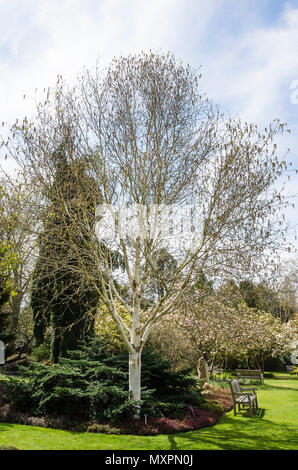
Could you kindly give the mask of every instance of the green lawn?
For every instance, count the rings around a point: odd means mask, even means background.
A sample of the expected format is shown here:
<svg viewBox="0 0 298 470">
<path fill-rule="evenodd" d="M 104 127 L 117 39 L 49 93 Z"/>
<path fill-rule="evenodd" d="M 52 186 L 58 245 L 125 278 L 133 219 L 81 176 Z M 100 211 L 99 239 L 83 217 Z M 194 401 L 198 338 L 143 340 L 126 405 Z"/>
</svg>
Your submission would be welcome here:
<svg viewBox="0 0 298 470">
<path fill-rule="evenodd" d="M 13 446 L 19 449 L 53 449 L 73 449 L 140 450 L 144 449 L 153 450 L 221 450 L 225 449 L 240 450 L 281 450 L 298 449 L 298 377 L 283 373 L 275 373 L 273 379 L 265 379 L 264 386 L 258 386 L 259 414 L 252 418 L 241 416 L 234 417 L 233 411 L 226 414 L 216 426 L 205 428 L 197 431 L 170 435 L 162 435 L 151 437 L 107 435 L 101 434 L 78 433 L 5 423 L 0 423 L 0 446 Z"/>
</svg>

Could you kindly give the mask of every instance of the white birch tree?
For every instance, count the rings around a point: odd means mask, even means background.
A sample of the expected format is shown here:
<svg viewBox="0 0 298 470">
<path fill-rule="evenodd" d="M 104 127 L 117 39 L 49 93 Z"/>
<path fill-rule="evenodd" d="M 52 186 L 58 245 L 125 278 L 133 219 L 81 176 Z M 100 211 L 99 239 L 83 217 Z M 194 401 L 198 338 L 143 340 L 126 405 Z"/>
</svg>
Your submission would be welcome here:
<svg viewBox="0 0 298 470">
<path fill-rule="evenodd" d="M 279 210 L 285 205 L 281 194 L 276 191 L 274 184 L 285 168 L 285 162 L 278 159 L 273 139 L 276 134 L 283 132 L 285 126 L 276 120 L 261 132 L 255 125 L 228 118 L 220 114 L 218 107 L 201 93 L 199 82 L 200 75 L 189 66 L 177 62 L 173 55 L 142 54 L 114 59 L 106 71 L 97 66 L 94 71 L 85 70 L 72 90 L 59 77 L 55 88 L 46 90 L 45 100 L 38 103 L 35 119 L 15 123 L 8 141 L 4 142 L 8 155 L 14 157 L 45 195 L 40 205 L 46 207 L 46 191 L 56 192 L 55 201 L 60 199 L 61 215 L 68 219 L 67 235 L 69 255 L 58 261 L 75 271 L 97 290 L 116 324 L 129 354 L 129 389 L 134 400 L 141 399 L 141 352 L 155 322 L 174 312 L 177 302 L 202 269 L 213 276 L 234 274 L 251 271 L 257 273 L 269 263 L 279 246 L 281 231 Z M 77 216 L 53 185 L 57 160 L 52 157 L 58 144 L 69 161 L 80 160 L 92 178 L 81 193 L 81 216 Z M 162 288 L 163 295 L 153 298 L 149 309 L 141 306 L 153 278 Z M 165 248 L 175 262 L 172 271 L 159 269 L 157 253 Z M 99 202 L 97 226 L 89 225 L 87 194 Z M 121 271 L 113 270 L 112 256 L 117 255 L 125 268 Z M 119 314 L 119 302 L 129 314 L 129 322 Z M 82 242 L 79 252 L 74 239 L 80 231 Z M 77 265 L 68 265 L 75 249 Z M 93 259 L 93 267 L 86 269 L 85 259 Z"/>
</svg>

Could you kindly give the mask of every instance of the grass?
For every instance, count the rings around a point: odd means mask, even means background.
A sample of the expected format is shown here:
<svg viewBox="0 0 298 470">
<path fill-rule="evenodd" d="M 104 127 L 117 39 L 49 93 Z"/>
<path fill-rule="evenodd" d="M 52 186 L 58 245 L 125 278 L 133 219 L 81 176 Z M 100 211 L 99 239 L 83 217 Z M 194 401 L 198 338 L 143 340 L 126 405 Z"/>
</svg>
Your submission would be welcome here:
<svg viewBox="0 0 298 470">
<path fill-rule="evenodd" d="M 0 446 L 13 446 L 19 449 L 50 450 L 60 449 L 87 450 L 95 449 L 108 450 L 248 450 L 298 450 L 298 377 L 284 373 L 274 373 L 273 378 L 265 379 L 265 384 L 258 386 L 259 413 L 252 418 L 244 415 L 234 417 L 232 411 L 223 416 L 216 426 L 204 428 L 196 431 L 171 435 L 147 436 L 112 435 L 83 433 L 75 433 L 64 431 L 5 423 L 0 423 Z"/>
</svg>

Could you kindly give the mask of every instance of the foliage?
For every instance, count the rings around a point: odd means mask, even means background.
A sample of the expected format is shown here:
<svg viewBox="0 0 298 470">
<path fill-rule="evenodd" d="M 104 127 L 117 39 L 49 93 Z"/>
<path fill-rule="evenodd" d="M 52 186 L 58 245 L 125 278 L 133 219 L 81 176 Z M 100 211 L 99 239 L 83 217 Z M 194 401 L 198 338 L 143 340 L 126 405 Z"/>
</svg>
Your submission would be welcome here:
<svg viewBox="0 0 298 470">
<path fill-rule="evenodd" d="M 85 185 L 88 178 L 81 162 L 74 162 L 67 160 L 71 144 L 66 138 L 52 157 L 55 162 L 55 179 L 45 195 L 48 201 L 49 206 L 43 216 L 43 230 L 39 239 L 39 255 L 33 274 L 31 301 L 35 323 L 34 330 L 37 346 L 42 344 L 47 327 L 52 326 L 51 356 L 54 362 L 58 361 L 59 356 L 65 356 L 67 351 L 78 347 L 79 342 L 91 334 L 93 327 L 93 319 L 90 312 L 97 303 L 98 294 L 93 286 L 87 283 L 78 272 L 78 266 L 79 262 L 77 253 L 86 243 L 86 232 L 77 230 L 75 247 L 70 247 L 68 227 L 70 220 L 88 215 L 89 219 L 85 221 L 86 225 L 94 223 L 96 202 L 85 190 Z M 89 256 L 84 258 L 85 269 L 90 270 L 91 260 Z M 64 205 L 62 211 L 59 205 L 58 194 L 63 194 Z M 79 196 L 84 192 L 84 210 Z"/>
<path fill-rule="evenodd" d="M 224 412 L 225 413 L 229 412 L 233 407 L 233 400 L 230 389 L 230 385 L 228 387 L 217 384 L 216 386 L 215 384 L 213 391 L 210 392 L 207 397 L 205 397 L 207 401 L 214 401 L 220 403 Z M 227 385 L 227 381 L 225 384 Z"/>
<path fill-rule="evenodd" d="M 66 429 L 71 431 L 80 432 L 121 435 L 133 434 L 138 435 L 146 435 L 169 434 L 189 431 L 216 424 L 220 416 L 213 411 L 200 409 L 192 407 L 191 409 L 184 409 L 180 416 L 175 418 L 157 417 L 149 417 L 146 425 L 143 419 L 137 419 L 131 418 L 128 420 L 113 422 L 99 422 L 92 420 L 85 422 L 80 422 L 59 417 L 35 417 L 24 414 L 13 412 L 9 410 L 5 413 L 0 412 L 1 421 L 22 424 L 39 427 L 55 429 Z"/>
<path fill-rule="evenodd" d="M 294 296 L 295 298 L 295 288 L 290 289 L 290 281 L 289 277 L 285 276 L 283 285 L 274 289 L 267 286 L 264 282 L 254 283 L 248 280 L 242 281 L 239 284 L 238 290 L 241 297 L 245 302 L 248 307 L 270 313 L 275 317 L 280 319 L 281 321 L 286 322 L 294 315 L 296 306 Z"/>
<path fill-rule="evenodd" d="M 5 385 L 4 395 L 16 410 L 31 412 L 36 415 L 55 415 L 76 416 L 82 418 L 99 418 L 113 421 L 131 415 L 134 411 L 134 403 L 129 401 L 129 397 L 123 386 L 123 378 L 125 374 L 118 370 L 107 366 L 100 362 L 83 360 L 75 364 L 69 359 L 61 359 L 61 363 L 51 366 L 35 363 L 31 372 L 27 368 L 20 369 L 26 380 L 22 380 L 12 377 Z"/>
<path fill-rule="evenodd" d="M 259 368 L 264 369 L 265 358 L 276 357 L 290 353 L 296 333 L 291 323 L 282 323 L 279 319 L 274 318 L 271 314 L 248 307 L 237 295 L 231 295 L 231 290 L 219 291 L 206 296 L 198 290 L 185 295 L 177 311 L 176 317 L 177 327 L 182 328 L 199 351 L 208 351 L 213 364 L 229 357 L 240 360 L 248 359 Z"/>
<path fill-rule="evenodd" d="M 31 355 L 34 360 L 38 362 L 45 361 L 49 361 L 51 356 L 51 352 L 50 345 L 48 341 L 45 341 L 44 343 L 39 346 L 37 346 L 34 348 L 33 349 Z"/>
<path fill-rule="evenodd" d="M 198 405 L 202 400 L 201 394 L 197 391 L 197 380 L 191 374 L 191 369 L 172 370 L 172 365 L 170 361 L 162 357 L 158 354 L 148 350 L 144 350 L 142 354 L 142 378 L 141 382 L 143 390 L 151 390 L 150 397 L 142 399 L 142 412 L 155 416 L 172 416 L 188 404 Z M 119 368 L 124 371 L 128 372 L 128 356 L 126 352 L 121 355 L 109 359 L 108 363 Z"/>
<path fill-rule="evenodd" d="M 9 301 L 16 293 L 13 289 L 12 275 L 12 270 L 17 264 L 17 257 L 11 245 L 7 243 L 3 233 L 3 226 L 8 222 L 6 218 L 2 207 L 1 200 L 4 194 L 5 194 L 0 185 L 0 336 L 0 340 L 7 342 L 11 340 L 12 334 L 10 325 L 11 321 L 11 313 L 7 305 Z"/>
<path fill-rule="evenodd" d="M 219 401 L 214 400 L 212 401 L 207 401 L 203 403 L 200 405 L 200 409 L 207 410 L 214 412 L 216 415 L 220 416 L 222 415 L 224 411 L 223 407 Z"/>
<path fill-rule="evenodd" d="M 190 367 L 195 370 L 200 356 L 200 352 L 183 329 L 179 328 L 175 317 L 167 317 L 156 323 L 153 327 L 149 336 L 147 345 L 147 349 L 156 352 L 170 361 L 173 367 L 178 369 L 182 367 Z"/>
<path fill-rule="evenodd" d="M 188 65 L 179 62 L 170 54 L 154 54 L 152 51 L 113 60 L 105 72 L 85 70 L 71 90 L 59 75 L 56 87 L 45 90 L 45 99 L 38 102 L 34 119 L 17 120 L 11 127 L 11 136 L 2 144 L 42 191 L 41 206 L 48 192 L 50 196 L 57 163 L 50 152 L 63 142 L 63 152 L 71 163 L 75 161 L 86 164 L 89 178 L 76 199 L 81 210 L 80 217 L 69 218 L 63 227 L 69 238 L 68 243 L 76 252 L 78 263 L 71 264 L 72 259 L 63 259 L 63 272 L 76 271 L 84 288 L 99 288 L 111 315 L 116 322 L 126 347 L 130 352 L 130 387 L 136 399 L 140 398 L 140 356 L 153 324 L 164 316 L 175 312 L 175 303 L 203 267 L 208 266 L 209 272 L 220 273 L 247 271 L 257 273 L 268 264 L 267 255 L 275 259 L 275 251 L 280 244 L 282 218 L 274 217 L 275 212 L 284 208 L 284 199 L 279 192 L 271 190 L 286 167 L 286 162 L 277 158 L 273 138 L 284 132 L 286 126 L 277 120 L 261 131 L 254 125 L 224 116 L 215 104 L 203 94 L 199 84 L 200 75 Z M 125 265 L 125 280 L 129 295 L 129 301 L 121 295 L 112 273 L 109 252 L 99 243 L 94 243 L 94 224 L 89 222 L 88 195 L 110 206 L 117 205 L 116 210 L 111 212 L 112 228 L 119 227 L 119 210 L 123 210 L 121 194 L 129 205 L 150 211 L 153 206 L 158 206 L 157 212 L 152 219 L 160 218 L 160 208 L 181 207 L 193 199 L 200 202 L 200 243 L 190 250 L 186 242 L 187 236 L 179 244 L 174 236 L 170 254 L 177 264 L 155 257 L 169 242 L 156 230 L 147 237 L 115 237 Z M 159 288 L 151 309 L 144 310 L 141 302 L 153 279 L 158 279 Z M 73 318 L 66 320 L 60 310 L 57 341 L 75 324 Z M 57 206 L 63 212 L 67 187 L 67 183 L 55 196 L 54 218 L 57 222 Z M 127 329 L 115 305 L 115 296 L 131 315 L 131 327 Z M 52 253 L 63 253 L 64 237 L 56 237 Z M 61 307 L 61 298 L 54 295 L 36 296 L 40 299 L 47 298 L 49 312 L 52 300 Z M 79 250 L 75 250 L 77 235 L 85 234 L 89 232 Z M 60 263 L 53 263 L 51 275 L 61 269 Z M 58 294 L 65 290 L 56 276 Z M 90 258 L 97 268 L 92 270 L 87 262 Z M 37 308 L 41 319 L 44 310 Z"/>
<path fill-rule="evenodd" d="M 230 372 L 226 372 L 222 371 L 222 372 L 214 374 L 212 378 L 214 379 L 212 380 L 228 380 L 232 378 L 232 373 Z"/>
<path fill-rule="evenodd" d="M 93 419 L 105 419 L 111 422 L 130 416 L 135 412 L 136 403 L 130 399 L 127 386 L 128 378 L 127 355 L 109 356 L 102 340 L 92 339 L 90 346 L 82 346 L 81 350 L 69 351 L 69 358 L 60 358 L 59 363 L 51 366 L 34 362 L 30 368 L 19 368 L 25 379 L 11 378 L 5 384 L 5 395 L 14 409 L 22 411 L 30 411 L 36 415 L 41 414 L 75 416 Z M 200 393 L 195 390 L 196 380 L 188 375 L 188 370 L 176 372 L 171 371 L 171 363 L 150 352 L 144 352 L 142 382 L 143 390 L 142 413 L 148 413 L 153 416 L 172 416 L 188 404 L 198 405 L 202 400 Z"/>
<path fill-rule="evenodd" d="M 264 364 L 264 369 L 268 371 L 284 371 L 286 368 L 286 364 L 288 364 L 288 360 L 286 360 L 286 356 L 282 357 L 269 357 L 265 359 Z"/>
<path fill-rule="evenodd" d="M 214 413 L 209 411 L 193 408 L 192 409 L 193 414 L 188 414 L 182 419 L 171 419 L 164 417 L 155 419 L 149 422 L 147 426 L 143 426 L 143 434 L 170 434 L 189 431 L 202 428 L 209 426 L 215 425 L 219 417 Z"/>
<path fill-rule="evenodd" d="M 180 318 L 176 313 L 175 315 L 167 316 L 153 326 L 150 335 L 148 339 L 147 348 L 158 353 L 170 361 L 172 365 L 172 367 L 176 369 L 189 367 L 196 371 L 197 367 L 198 361 L 202 353 L 201 349 L 197 347 L 192 338 L 180 325 L 183 319 L 183 313 Z M 201 269 L 196 276 L 194 284 L 190 290 L 190 292 L 196 292 L 199 288 L 203 302 L 204 296 L 210 295 L 214 292 L 212 280 L 211 282 Z"/>
<path fill-rule="evenodd" d="M 15 294 L 9 300 L 8 308 L 11 313 L 10 330 L 10 339 L 6 349 L 7 355 L 12 355 L 17 352 L 22 353 L 30 351 L 31 344 L 33 341 L 33 333 L 30 322 L 27 321 L 27 317 L 32 269 L 34 263 L 37 250 L 36 245 L 36 237 L 40 227 L 40 220 L 37 200 L 40 200 L 40 195 L 39 188 L 35 185 L 28 184 L 27 179 L 27 175 L 19 173 L 13 177 L 6 175 L 1 179 L 1 183 L 5 189 L 2 200 L 1 235 L 14 254 L 17 261 L 12 267 L 11 272 L 11 282 Z M 25 309 L 25 315 L 22 314 Z"/>
<path fill-rule="evenodd" d="M 94 326 L 94 333 L 102 338 L 106 341 L 107 345 L 106 345 L 111 353 L 115 354 L 123 352 L 125 346 L 122 338 L 117 327 L 117 325 L 109 313 L 107 306 L 101 302 L 98 307 L 95 315 Z M 128 326 L 130 325 L 130 316 L 126 308 L 121 305 L 120 303 L 115 300 L 115 303 L 118 314 L 120 315 L 124 323 Z"/>
<path fill-rule="evenodd" d="M 16 352 L 29 355 L 31 354 L 34 343 L 34 323 L 33 319 L 32 310 L 29 305 L 28 305 L 21 308 L 17 320 L 17 326 L 15 338 L 15 344 Z M 47 343 L 47 338 L 45 338 L 45 343 Z M 48 357 L 43 359 L 49 359 L 49 355 Z"/>
</svg>

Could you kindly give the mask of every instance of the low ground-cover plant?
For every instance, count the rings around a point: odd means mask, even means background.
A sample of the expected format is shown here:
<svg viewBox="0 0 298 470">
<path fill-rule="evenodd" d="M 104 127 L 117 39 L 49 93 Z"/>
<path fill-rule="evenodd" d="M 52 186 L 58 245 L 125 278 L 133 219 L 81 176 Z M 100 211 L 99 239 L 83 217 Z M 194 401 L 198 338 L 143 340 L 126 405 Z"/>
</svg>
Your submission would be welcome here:
<svg viewBox="0 0 298 470">
<path fill-rule="evenodd" d="M 90 423 L 84 423 L 81 428 L 82 428 L 87 432 L 96 433 L 119 434 L 155 435 L 160 434 L 169 434 L 194 430 L 209 426 L 215 425 L 219 418 L 217 414 L 208 410 L 204 410 L 191 407 L 185 409 L 182 417 L 174 419 L 163 417 L 150 417 L 146 424 L 142 418 L 138 419 L 133 419 L 124 423 L 118 424 L 112 426 L 106 423 L 98 423 L 94 422 Z"/>
<path fill-rule="evenodd" d="M 233 401 L 230 389 L 218 387 L 214 387 L 214 388 L 205 398 L 206 401 L 203 403 L 208 402 L 214 403 L 215 402 L 220 404 L 224 413 L 228 412 L 229 411 L 233 408 Z"/>
<path fill-rule="evenodd" d="M 16 411 L 7 404 L 0 408 L 0 420 L 8 422 L 57 429 L 66 429 L 71 431 L 84 432 L 114 434 L 128 434 L 151 435 L 189 431 L 216 424 L 222 414 L 232 409 L 233 404 L 231 393 L 226 389 L 222 389 L 218 387 L 211 387 L 205 397 L 204 401 L 201 401 L 199 407 L 189 405 L 172 410 L 173 414 L 169 417 L 157 417 L 151 414 L 147 418 L 147 425 L 145 423 L 143 411 L 138 420 L 131 417 L 129 419 L 112 422 L 108 420 L 82 420 L 77 417 L 57 416 L 32 416 L 24 412 Z"/>
<path fill-rule="evenodd" d="M 201 404 L 200 409 L 212 411 L 214 413 L 218 416 L 220 416 L 222 415 L 224 411 L 223 407 L 219 401 L 215 400 L 211 400 L 209 401 L 205 401 L 205 402 Z"/>
<path fill-rule="evenodd" d="M 0 421 L 18 424 L 56 429 L 61 429 L 76 432 L 83 432 L 113 434 L 132 434 L 145 435 L 168 434 L 189 431 L 198 429 L 216 424 L 220 417 L 214 410 L 204 409 L 199 409 L 192 407 L 185 408 L 178 418 L 156 417 L 149 417 L 146 424 L 142 414 L 138 420 L 131 416 L 129 419 L 116 421 L 117 422 L 91 420 L 87 421 L 76 420 L 62 416 L 32 416 L 12 410 L 8 405 L 0 407 Z"/>
</svg>

